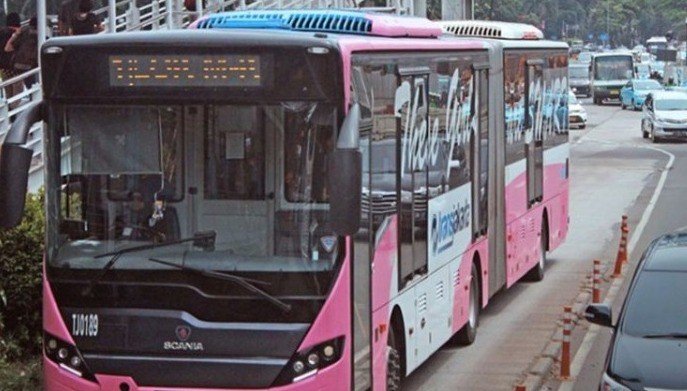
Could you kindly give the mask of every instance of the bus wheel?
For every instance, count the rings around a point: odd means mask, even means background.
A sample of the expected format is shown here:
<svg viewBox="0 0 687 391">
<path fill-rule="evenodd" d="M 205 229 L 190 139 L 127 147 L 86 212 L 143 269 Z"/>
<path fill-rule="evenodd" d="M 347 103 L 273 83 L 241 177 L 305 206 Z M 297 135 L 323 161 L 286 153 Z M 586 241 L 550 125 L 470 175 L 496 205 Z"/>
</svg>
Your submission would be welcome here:
<svg viewBox="0 0 687 391">
<path fill-rule="evenodd" d="M 387 347 L 388 351 L 387 364 L 387 391 L 399 391 L 401 388 L 401 357 L 398 348 L 399 345 L 396 340 L 393 326 L 389 328 Z"/>
<path fill-rule="evenodd" d="M 546 242 L 548 235 L 548 230 L 546 225 L 542 225 L 542 230 L 540 244 L 540 254 L 539 259 L 536 265 L 530 270 L 526 276 L 527 281 L 539 281 L 543 280 L 545 272 L 546 255 Z"/>
<path fill-rule="evenodd" d="M 477 328 L 479 321 L 480 303 L 479 296 L 480 298 L 479 276 L 474 262 L 472 266 L 471 277 L 472 277 L 470 285 L 469 296 L 468 321 L 456 335 L 456 342 L 462 345 L 470 345 L 476 340 Z"/>
</svg>

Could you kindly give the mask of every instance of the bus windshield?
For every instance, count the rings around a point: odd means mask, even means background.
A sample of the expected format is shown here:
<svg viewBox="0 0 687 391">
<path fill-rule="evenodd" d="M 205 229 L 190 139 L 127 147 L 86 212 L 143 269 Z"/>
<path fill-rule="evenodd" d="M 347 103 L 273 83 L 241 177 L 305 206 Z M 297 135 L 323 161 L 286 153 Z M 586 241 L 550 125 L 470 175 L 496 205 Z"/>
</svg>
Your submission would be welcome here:
<svg viewBox="0 0 687 391">
<path fill-rule="evenodd" d="M 118 260 L 115 269 L 144 270 L 169 267 L 145 261 L 153 257 L 180 264 L 192 262 L 194 267 L 239 272 L 308 272 L 332 270 L 337 255 L 337 239 L 329 228 L 328 213 L 327 158 L 334 145 L 336 112 L 333 107 L 322 103 L 285 101 L 271 104 L 183 106 L 100 106 L 74 105 L 63 108 L 59 141 L 52 144 L 54 180 L 48 191 L 51 208 L 49 219 L 49 262 L 54 267 L 76 269 L 101 269 L 109 258 L 96 255 L 148 243 L 163 243 L 189 237 L 199 232 L 215 231 L 216 235 L 213 252 L 187 243 L 127 253 Z"/>
<path fill-rule="evenodd" d="M 627 80 L 632 78 L 633 70 L 632 56 L 622 56 L 611 56 L 595 57 L 595 69 L 594 76 L 595 80 L 605 81 L 610 80 Z"/>
</svg>

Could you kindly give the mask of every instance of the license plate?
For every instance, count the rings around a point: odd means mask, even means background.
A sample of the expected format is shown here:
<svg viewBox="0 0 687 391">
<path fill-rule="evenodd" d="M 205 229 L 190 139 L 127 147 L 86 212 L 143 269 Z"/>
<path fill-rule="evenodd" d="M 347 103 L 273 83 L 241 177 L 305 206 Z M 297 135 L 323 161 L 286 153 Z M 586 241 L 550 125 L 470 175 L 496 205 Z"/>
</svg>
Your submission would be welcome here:
<svg viewBox="0 0 687 391">
<path fill-rule="evenodd" d="M 612 95 L 618 95 L 619 93 L 619 91 L 617 90 L 611 90 L 610 93 Z"/>
</svg>

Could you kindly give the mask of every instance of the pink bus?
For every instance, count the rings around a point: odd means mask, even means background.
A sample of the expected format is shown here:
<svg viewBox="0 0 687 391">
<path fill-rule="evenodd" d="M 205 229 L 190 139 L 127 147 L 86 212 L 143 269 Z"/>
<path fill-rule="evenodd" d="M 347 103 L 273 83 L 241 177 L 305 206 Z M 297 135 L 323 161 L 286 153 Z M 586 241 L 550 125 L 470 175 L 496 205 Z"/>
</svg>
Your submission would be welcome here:
<svg viewBox="0 0 687 391">
<path fill-rule="evenodd" d="M 0 226 L 12 227 L 20 220 L 32 152 L 25 147 L 29 125 L 44 119 L 47 232 L 43 287 L 44 379 L 48 391 L 311 390 L 398 390 L 403 379 L 450 339 L 467 345 L 475 339 L 479 312 L 498 290 L 509 287 L 528 273 L 534 280 L 543 278 L 545 254 L 564 241 L 568 223 L 567 46 L 542 40 L 540 32 L 532 27 L 496 24 L 461 33 L 423 19 L 344 11 L 245 11 L 205 16 L 187 30 L 50 39 L 41 50 L 44 101 L 28 109 L 13 124 L 0 153 Z"/>
</svg>

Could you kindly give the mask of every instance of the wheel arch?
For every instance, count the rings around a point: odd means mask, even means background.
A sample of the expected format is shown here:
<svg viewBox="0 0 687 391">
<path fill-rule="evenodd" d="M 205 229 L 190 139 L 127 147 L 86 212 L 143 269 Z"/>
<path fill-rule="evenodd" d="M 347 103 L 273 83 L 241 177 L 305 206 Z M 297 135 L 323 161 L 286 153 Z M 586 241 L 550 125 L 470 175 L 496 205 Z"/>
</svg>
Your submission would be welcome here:
<svg viewBox="0 0 687 391">
<path fill-rule="evenodd" d="M 401 356 L 401 372 L 404 377 L 407 373 L 407 354 L 406 345 L 405 326 L 403 317 L 402 312 L 399 306 L 395 305 L 392 311 L 390 321 L 390 326 L 394 333 L 395 338 L 399 348 L 399 353 Z"/>
<path fill-rule="evenodd" d="M 551 233 L 550 230 L 550 226 L 548 212 L 546 206 L 543 210 L 542 217 L 542 224 L 541 228 L 542 232 L 546 227 L 546 235 L 545 239 L 546 241 L 545 246 L 545 250 L 548 251 L 550 250 L 550 237 Z"/>
<path fill-rule="evenodd" d="M 472 258 L 472 264 L 476 266 L 477 271 L 478 285 L 480 288 L 480 293 L 478 296 L 480 301 L 479 309 L 484 308 L 485 304 L 486 304 L 485 299 L 485 293 L 489 290 L 484 288 L 484 283 L 482 262 L 482 258 L 479 251 L 475 251 Z"/>
</svg>

